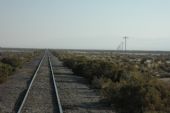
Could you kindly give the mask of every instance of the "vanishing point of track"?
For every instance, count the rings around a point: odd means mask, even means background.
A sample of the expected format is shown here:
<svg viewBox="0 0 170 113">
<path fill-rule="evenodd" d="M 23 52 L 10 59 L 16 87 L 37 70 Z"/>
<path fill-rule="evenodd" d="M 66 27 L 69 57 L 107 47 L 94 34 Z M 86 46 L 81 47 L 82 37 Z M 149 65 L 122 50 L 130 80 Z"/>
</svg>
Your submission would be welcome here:
<svg viewBox="0 0 170 113">
<path fill-rule="evenodd" d="M 18 109 L 17 113 L 35 113 L 39 112 L 44 113 L 42 112 L 48 113 L 46 112 L 52 113 L 50 112 L 57 113 L 63 113 L 62 108 L 59 97 L 57 87 L 55 80 L 53 69 L 50 57 L 50 54 L 47 52 L 46 51 L 40 62 L 34 74 L 27 90 L 21 104 Z"/>
</svg>

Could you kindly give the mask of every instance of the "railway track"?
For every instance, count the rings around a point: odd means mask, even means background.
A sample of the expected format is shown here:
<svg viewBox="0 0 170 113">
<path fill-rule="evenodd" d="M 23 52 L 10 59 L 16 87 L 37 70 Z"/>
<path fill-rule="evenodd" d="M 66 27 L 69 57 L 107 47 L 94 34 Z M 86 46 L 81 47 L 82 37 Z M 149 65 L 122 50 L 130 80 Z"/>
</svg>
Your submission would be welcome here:
<svg viewBox="0 0 170 113">
<path fill-rule="evenodd" d="M 30 83 L 23 100 L 17 112 L 18 113 L 63 113 L 57 88 L 53 71 L 52 63 L 48 52 L 47 51 L 41 60 L 35 73 Z"/>
</svg>

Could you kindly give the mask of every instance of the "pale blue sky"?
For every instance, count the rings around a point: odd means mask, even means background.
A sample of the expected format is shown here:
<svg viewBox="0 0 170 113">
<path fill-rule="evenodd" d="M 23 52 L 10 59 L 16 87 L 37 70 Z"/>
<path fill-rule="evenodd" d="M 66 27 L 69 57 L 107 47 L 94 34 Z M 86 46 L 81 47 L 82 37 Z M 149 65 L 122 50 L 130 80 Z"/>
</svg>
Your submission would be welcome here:
<svg viewBox="0 0 170 113">
<path fill-rule="evenodd" d="M 170 50 L 170 0 L 0 0 L 0 45 L 6 47 L 29 47 L 58 48 L 83 49 L 116 49 L 119 44 L 123 41 L 122 37 L 125 35 L 129 37 L 128 42 L 128 49 L 135 50 Z"/>
</svg>

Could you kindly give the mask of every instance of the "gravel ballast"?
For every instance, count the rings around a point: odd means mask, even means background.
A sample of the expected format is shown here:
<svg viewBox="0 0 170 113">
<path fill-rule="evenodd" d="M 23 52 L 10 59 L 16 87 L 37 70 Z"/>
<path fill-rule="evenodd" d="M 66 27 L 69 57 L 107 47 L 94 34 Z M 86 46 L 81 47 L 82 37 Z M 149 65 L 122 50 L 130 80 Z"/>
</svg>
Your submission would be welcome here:
<svg viewBox="0 0 170 113">
<path fill-rule="evenodd" d="M 23 109 L 22 108 L 21 113 L 57 113 L 57 100 L 55 94 L 55 92 L 52 80 L 52 76 L 50 70 L 48 60 L 48 58 L 47 55 L 42 63 L 42 66 L 41 66 L 33 83 L 29 93 L 26 101 L 25 102 Z"/>
</svg>

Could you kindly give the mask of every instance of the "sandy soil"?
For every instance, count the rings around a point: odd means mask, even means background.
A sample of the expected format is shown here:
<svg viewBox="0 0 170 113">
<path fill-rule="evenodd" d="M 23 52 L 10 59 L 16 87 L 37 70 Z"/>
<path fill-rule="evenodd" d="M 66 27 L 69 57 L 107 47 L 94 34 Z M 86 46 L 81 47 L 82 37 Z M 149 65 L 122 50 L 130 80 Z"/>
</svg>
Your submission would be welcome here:
<svg viewBox="0 0 170 113">
<path fill-rule="evenodd" d="M 160 80 L 166 83 L 167 86 L 170 86 L 170 78 L 161 78 Z"/>
</svg>

